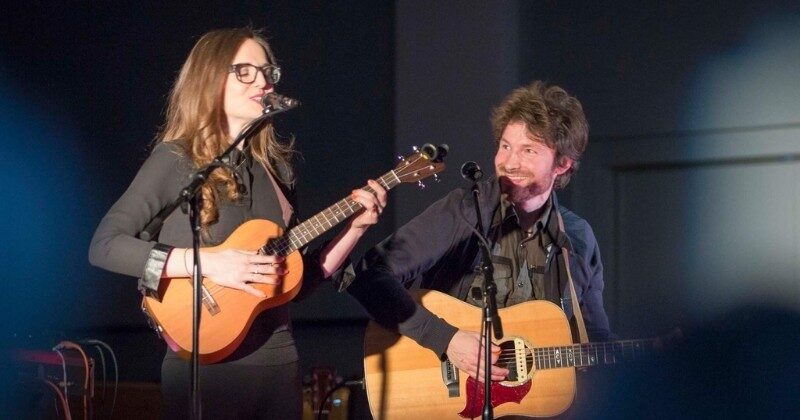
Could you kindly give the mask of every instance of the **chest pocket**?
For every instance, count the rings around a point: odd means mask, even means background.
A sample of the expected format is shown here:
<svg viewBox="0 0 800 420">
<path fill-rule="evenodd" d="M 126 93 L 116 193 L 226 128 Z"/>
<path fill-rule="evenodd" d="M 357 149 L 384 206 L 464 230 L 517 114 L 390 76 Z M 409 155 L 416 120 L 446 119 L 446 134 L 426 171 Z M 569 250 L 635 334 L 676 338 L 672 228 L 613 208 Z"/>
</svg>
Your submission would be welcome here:
<svg viewBox="0 0 800 420">
<path fill-rule="evenodd" d="M 492 263 L 494 279 L 497 286 L 497 301 L 499 306 L 504 307 L 503 303 L 506 299 L 513 284 L 513 272 L 511 259 L 502 256 L 492 255 Z M 482 292 L 485 276 L 479 266 L 474 268 L 475 275 L 466 298 L 467 302 L 476 306 L 482 306 Z"/>
</svg>

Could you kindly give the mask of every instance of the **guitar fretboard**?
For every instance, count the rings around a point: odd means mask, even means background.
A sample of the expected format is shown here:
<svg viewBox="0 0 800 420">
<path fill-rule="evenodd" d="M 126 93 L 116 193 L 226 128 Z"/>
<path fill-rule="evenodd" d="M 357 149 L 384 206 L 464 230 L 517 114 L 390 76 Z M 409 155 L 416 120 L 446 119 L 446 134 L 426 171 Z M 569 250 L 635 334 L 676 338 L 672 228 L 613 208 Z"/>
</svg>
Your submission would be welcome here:
<svg viewBox="0 0 800 420">
<path fill-rule="evenodd" d="M 286 256 L 318 237 L 363 208 L 361 204 L 348 197 L 341 200 L 296 226 L 284 235 L 269 242 L 260 250 L 264 253 L 270 255 Z M 400 179 L 393 169 L 376 180 L 387 191 L 401 183 Z M 361 189 L 371 192 L 375 191 L 367 185 Z"/>
<path fill-rule="evenodd" d="M 643 340 L 627 340 L 610 342 L 578 344 L 569 346 L 534 348 L 532 356 L 536 369 L 544 369 L 568 367 L 577 367 L 592 366 L 602 364 L 612 364 L 622 361 L 630 361 L 642 359 L 654 349 L 655 340 L 651 339 Z"/>
</svg>

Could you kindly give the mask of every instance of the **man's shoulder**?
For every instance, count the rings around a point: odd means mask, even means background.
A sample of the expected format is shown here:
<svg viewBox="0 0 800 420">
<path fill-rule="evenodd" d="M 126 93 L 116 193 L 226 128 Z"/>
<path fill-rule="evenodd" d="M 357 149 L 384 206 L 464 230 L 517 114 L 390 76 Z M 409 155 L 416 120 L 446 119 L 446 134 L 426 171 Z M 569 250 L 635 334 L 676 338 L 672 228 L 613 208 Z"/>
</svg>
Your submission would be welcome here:
<svg viewBox="0 0 800 420">
<path fill-rule="evenodd" d="M 566 233 L 573 247 L 573 251 L 577 254 L 582 255 L 593 248 L 597 242 L 593 231 L 589 223 L 584 219 L 565 207 L 559 205 L 559 211 L 563 219 Z"/>
<path fill-rule="evenodd" d="M 572 211 L 565 207 L 559 204 L 559 211 L 561 214 L 564 221 L 565 227 L 566 230 L 575 229 L 581 229 L 590 228 L 588 222 L 584 219 Z"/>
</svg>

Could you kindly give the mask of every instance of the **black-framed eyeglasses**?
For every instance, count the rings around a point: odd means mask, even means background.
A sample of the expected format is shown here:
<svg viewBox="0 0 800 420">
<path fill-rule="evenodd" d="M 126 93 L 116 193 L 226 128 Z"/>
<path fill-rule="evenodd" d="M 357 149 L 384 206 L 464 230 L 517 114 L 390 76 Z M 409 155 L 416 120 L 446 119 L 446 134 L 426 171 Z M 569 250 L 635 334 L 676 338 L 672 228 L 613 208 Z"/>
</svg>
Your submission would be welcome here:
<svg viewBox="0 0 800 420">
<path fill-rule="evenodd" d="M 254 82 L 257 76 L 257 72 L 261 71 L 265 78 L 267 83 L 271 85 L 276 85 L 280 79 L 281 75 L 281 68 L 278 66 L 269 64 L 264 66 L 258 66 L 248 63 L 239 63 L 231 65 L 229 72 L 235 74 L 238 81 L 243 83 L 250 84 Z"/>
</svg>

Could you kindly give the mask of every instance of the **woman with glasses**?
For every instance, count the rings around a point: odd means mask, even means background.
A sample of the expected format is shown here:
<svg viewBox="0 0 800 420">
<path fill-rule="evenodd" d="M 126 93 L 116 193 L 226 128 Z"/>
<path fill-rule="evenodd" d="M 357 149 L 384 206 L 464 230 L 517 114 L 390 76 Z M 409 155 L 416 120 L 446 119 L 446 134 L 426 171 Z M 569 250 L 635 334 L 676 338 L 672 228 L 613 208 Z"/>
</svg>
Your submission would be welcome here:
<svg viewBox="0 0 800 420">
<path fill-rule="evenodd" d="M 188 216 L 178 210 L 165 220 L 156 242 L 138 239 L 142 230 L 161 210 L 175 200 L 191 174 L 208 164 L 226 149 L 243 129 L 263 112 L 262 99 L 280 79 L 280 70 L 265 39 L 258 32 L 245 28 L 212 31 L 200 37 L 184 63 L 170 94 L 165 123 L 152 151 L 127 190 L 101 221 L 92 240 L 89 257 L 92 264 L 111 271 L 139 277 L 139 289 L 148 294 L 157 293 L 160 279 L 190 277 L 193 264 L 192 237 Z M 203 413 L 208 418 L 301 418 L 301 385 L 298 370 L 298 357 L 291 331 L 288 308 L 283 305 L 265 311 L 256 317 L 244 340 L 231 355 L 219 362 L 202 366 L 200 376 Z M 276 139 L 271 122 L 267 123 L 233 153 L 229 167 L 216 169 L 199 191 L 202 201 L 200 213 L 202 247 L 220 244 L 241 224 L 252 219 L 267 219 L 283 227 L 290 227 L 297 222 L 294 212 L 294 179 L 291 165 L 292 143 L 282 143 Z M 303 253 L 304 277 L 301 296 L 338 270 L 366 229 L 376 223 L 386 203 L 386 192 L 377 182 L 368 181 L 375 194 L 360 189 L 353 191 L 351 198 L 363 206 L 364 210 L 356 214 L 336 238 L 317 249 Z M 283 258 L 237 249 L 228 249 L 220 252 L 201 252 L 202 274 L 223 287 L 236 289 L 261 297 L 265 296 L 252 283 L 277 284 L 286 270 Z M 162 391 L 166 418 L 186 417 L 189 407 L 189 363 L 168 349 L 162 365 Z"/>
</svg>

